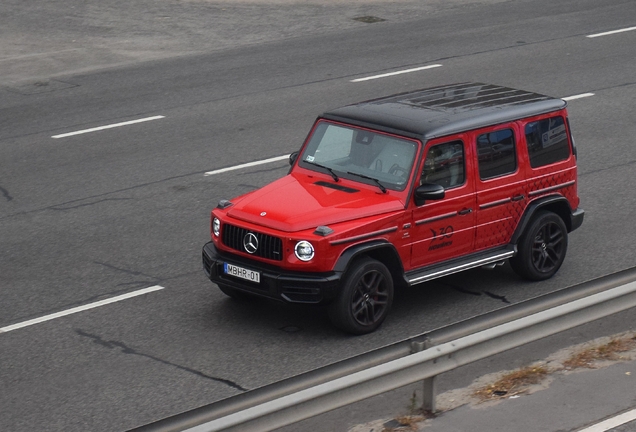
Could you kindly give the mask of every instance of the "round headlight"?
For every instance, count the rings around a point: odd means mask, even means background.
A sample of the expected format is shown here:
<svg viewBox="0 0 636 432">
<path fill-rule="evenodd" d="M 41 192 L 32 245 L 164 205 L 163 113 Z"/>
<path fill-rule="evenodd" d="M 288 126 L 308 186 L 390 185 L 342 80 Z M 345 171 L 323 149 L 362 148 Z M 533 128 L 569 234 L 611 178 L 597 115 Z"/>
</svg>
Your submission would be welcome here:
<svg viewBox="0 0 636 432">
<path fill-rule="evenodd" d="M 215 217 L 213 220 L 212 227 L 213 232 L 214 236 L 218 237 L 220 233 L 220 223 L 219 219 Z"/>
<path fill-rule="evenodd" d="M 298 259 L 302 261 L 307 261 L 311 260 L 314 256 L 314 249 L 311 243 L 307 241 L 301 241 L 296 244 L 295 249 L 295 254 Z"/>
</svg>

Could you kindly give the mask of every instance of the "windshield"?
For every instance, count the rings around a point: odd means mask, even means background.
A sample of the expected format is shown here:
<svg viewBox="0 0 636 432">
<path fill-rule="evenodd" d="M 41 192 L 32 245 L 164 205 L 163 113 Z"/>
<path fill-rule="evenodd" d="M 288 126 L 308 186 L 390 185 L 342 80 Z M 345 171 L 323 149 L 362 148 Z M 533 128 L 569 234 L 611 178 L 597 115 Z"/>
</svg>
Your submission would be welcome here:
<svg viewBox="0 0 636 432">
<path fill-rule="evenodd" d="M 379 183 L 388 189 L 397 190 L 402 190 L 406 187 L 415 157 L 417 146 L 416 142 L 349 126 L 335 124 L 322 121 L 316 127 L 308 144 L 299 159 L 299 164 L 304 168 L 322 172 L 327 171 L 349 179 L 371 184 Z"/>
</svg>

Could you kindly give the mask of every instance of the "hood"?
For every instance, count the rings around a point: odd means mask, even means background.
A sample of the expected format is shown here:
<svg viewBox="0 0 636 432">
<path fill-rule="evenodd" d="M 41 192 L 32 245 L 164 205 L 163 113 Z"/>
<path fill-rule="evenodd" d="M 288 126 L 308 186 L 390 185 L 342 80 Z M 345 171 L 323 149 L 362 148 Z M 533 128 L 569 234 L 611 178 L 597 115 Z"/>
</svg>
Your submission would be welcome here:
<svg viewBox="0 0 636 432">
<path fill-rule="evenodd" d="M 286 232 L 294 232 L 314 228 L 320 225 L 328 225 L 374 215 L 403 210 L 404 204 L 400 198 L 374 191 L 366 185 L 359 185 L 353 182 L 337 182 L 323 180 L 303 174 L 290 174 L 264 187 L 246 195 L 229 208 L 227 214 L 234 218 Z"/>
</svg>

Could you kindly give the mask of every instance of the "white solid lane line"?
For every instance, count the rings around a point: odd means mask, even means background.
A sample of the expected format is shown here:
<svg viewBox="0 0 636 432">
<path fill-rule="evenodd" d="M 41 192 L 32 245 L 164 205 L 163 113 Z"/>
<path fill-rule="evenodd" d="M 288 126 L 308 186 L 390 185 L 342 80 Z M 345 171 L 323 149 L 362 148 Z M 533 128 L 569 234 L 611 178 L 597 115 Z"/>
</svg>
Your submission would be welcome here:
<svg viewBox="0 0 636 432">
<path fill-rule="evenodd" d="M 145 294 L 163 289 L 165 288 L 158 285 L 114 297 L 88 304 L 51 314 L 41 317 L 18 323 L 0 328 L 0 334 L 8 332 L 61 317 L 109 304 Z"/>
<path fill-rule="evenodd" d="M 636 420 L 636 409 L 630 411 L 609 419 L 597 424 L 581 430 L 578 432 L 604 432 L 634 420 Z"/>
<path fill-rule="evenodd" d="M 636 30 L 636 27 L 631 27 L 627 28 L 621 29 L 600 33 L 586 36 L 588 38 L 593 38 L 605 36 L 624 32 Z"/>
<path fill-rule="evenodd" d="M 562 100 L 567 101 L 583 98 L 588 97 L 594 96 L 596 94 L 592 93 L 582 93 L 584 94 L 575 95 L 567 97 L 562 98 Z"/>
<path fill-rule="evenodd" d="M 78 131 L 56 135 L 52 136 L 52 138 L 57 139 L 77 135 L 108 129 L 124 126 L 145 122 L 164 118 L 166 117 L 159 115 L 157 116 L 150 117 L 129 121 L 107 125 Z"/>
<path fill-rule="evenodd" d="M 388 73 L 356 79 L 350 80 L 352 83 L 365 81 L 382 78 L 396 75 L 409 73 L 423 70 L 441 67 L 443 66 L 440 63 L 431 65 L 415 68 L 399 71 Z"/>
<path fill-rule="evenodd" d="M 215 170 L 204 173 L 204 176 L 209 176 L 226 172 L 259 165 L 266 164 L 286 159 L 288 159 L 290 155 L 284 155 L 263 160 L 246 163 L 230 167 Z"/>
</svg>

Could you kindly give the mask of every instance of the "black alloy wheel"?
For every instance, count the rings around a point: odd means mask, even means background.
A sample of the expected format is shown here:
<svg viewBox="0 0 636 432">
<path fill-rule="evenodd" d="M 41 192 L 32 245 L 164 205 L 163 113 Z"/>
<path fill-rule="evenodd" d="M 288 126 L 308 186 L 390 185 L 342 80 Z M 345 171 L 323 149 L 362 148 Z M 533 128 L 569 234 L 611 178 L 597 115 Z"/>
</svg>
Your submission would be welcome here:
<svg viewBox="0 0 636 432">
<path fill-rule="evenodd" d="M 553 222 L 549 222 L 543 225 L 534 239 L 534 243 L 532 249 L 532 261 L 535 267 L 539 272 L 546 273 L 550 272 L 561 263 L 564 250 L 565 234 L 559 225 Z"/>
<path fill-rule="evenodd" d="M 526 279 L 538 281 L 547 279 L 553 276 L 561 266 L 566 255 L 568 240 L 566 226 L 560 217 L 552 212 L 542 211 L 536 215 L 522 237 L 518 245 L 518 254 L 510 260 L 513 270 Z"/>
<path fill-rule="evenodd" d="M 356 261 L 347 272 L 343 281 L 342 290 L 336 300 L 330 305 L 329 314 L 334 325 L 348 332 L 355 334 L 364 334 L 372 332 L 383 322 L 387 315 L 393 299 L 393 281 L 390 273 L 384 264 L 369 257 L 365 257 Z"/>
</svg>

